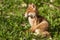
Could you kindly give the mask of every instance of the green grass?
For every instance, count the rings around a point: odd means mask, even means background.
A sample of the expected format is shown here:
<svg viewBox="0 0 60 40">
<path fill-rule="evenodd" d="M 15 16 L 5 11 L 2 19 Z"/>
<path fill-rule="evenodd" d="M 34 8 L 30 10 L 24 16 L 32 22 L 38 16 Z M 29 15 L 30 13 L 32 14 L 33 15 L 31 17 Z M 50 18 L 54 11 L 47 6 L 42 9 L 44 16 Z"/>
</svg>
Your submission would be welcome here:
<svg viewBox="0 0 60 40">
<path fill-rule="evenodd" d="M 23 15 L 25 12 L 26 11 L 26 7 L 23 7 L 21 6 L 21 3 L 25 2 L 25 1 L 22 0 L 19 0 L 15 2 L 15 0 L 6 1 L 8 0 L 0 1 L 0 40 L 24 40 L 25 39 L 25 40 L 31 40 L 34 39 L 34 38 L 38 40 L 50 40 L 48 38 L 41 38 L 41 36 L 35 36 L 35 35 L 33 35 L 33 33 L 31 34 L 31 32 L 25 30 L 28 30 L 30 28 L 30 26 L 27 19 L 26 18 L 25 19 Z M 37 0 L 36 3 L 34 3 L 35 1 L 32 1 L 34 4 L 36 4 L 37 6 L 39 13 L 41 16 L 45 17 L 48 21 L 50 25 L 49 25 L 50 28 L 49 28 L 49 31 L 51 33 L 53 40 L 60 40 L 60 10 L 59 9 L 56 9 L 55 8 L 54 9 L 49 7 L 48 5 L 45 4 L 41 4 L 39 5 L 39 2 Z M 55 5 L 57 5 L 58 4 L 59 6 L 58 1 L 56 1 Z M 28 3 L 31 2 L 31 1 L 28 1 Z M 25 26 L 22 26 L 22 25 L 25 25 Z M 27 3 L 27 2 L 26 2 Z"/>
</svg>

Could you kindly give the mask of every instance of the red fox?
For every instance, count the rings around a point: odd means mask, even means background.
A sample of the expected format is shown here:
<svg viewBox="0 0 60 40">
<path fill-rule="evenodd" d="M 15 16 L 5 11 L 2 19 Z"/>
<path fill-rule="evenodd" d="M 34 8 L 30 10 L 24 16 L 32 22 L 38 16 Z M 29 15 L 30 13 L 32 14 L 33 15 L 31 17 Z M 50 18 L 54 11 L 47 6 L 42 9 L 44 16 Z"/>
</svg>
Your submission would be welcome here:
<svg viewBox="0 0 60 40">
<path fill-rule="evenodd" d="M 46 36 L 51 37 L 50 33 L 48 31 L 49 24 L 47 20 L 43 17 L 39 15 L 36 7 L 33 3 L 31 4 L 29 4 L 27 9 L 24 15 L 26 17 L 27 17 L 29 22 L 31 26 L 30 31 L 36 33 L 37 34 L 41 34 Z"/>
</svg>

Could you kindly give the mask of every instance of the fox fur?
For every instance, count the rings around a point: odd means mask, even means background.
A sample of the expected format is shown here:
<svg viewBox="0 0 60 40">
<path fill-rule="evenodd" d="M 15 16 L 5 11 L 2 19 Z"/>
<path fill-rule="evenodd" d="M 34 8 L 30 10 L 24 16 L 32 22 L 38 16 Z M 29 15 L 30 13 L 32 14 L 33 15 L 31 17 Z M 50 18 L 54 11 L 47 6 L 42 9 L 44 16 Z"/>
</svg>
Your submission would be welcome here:
<svg viewBox="0 0 60 40">
<path fill-rule="evenodd" d="M 46 36 L 51 37 L 50 33 L 48 32 L 49 24 L 48 22 L 44 17 L 40 16 L 36 7 L 36 4 L 35 6 L 32 2 L 32 4 L 29 4 L 27 9 L 25 13 L 25 17 L 27 17 L 30 25 L 31 25 L 30 31 L 36 33 L 37 34 L 41 34 Z"/>
</svg>

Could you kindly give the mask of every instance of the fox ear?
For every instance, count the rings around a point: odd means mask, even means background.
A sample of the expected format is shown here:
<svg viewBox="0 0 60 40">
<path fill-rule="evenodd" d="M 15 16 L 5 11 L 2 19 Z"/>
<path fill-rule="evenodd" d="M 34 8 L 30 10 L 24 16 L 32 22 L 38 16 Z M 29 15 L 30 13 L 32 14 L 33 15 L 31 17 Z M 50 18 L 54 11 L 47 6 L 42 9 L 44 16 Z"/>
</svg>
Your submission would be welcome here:
<svg viewBox="0 0 60 40">
<path fill-rule="evenodd" d="M 32 3 L 33 10 L 36 10 L 36 5 Z"/>
<path fill-rule="evenodd" d="M 33 3 L 32 3 L 27 6 L 33 8 L 34 11 L 36 8 L 36 4 L 35 6 Z"/>
<path fill-rule="evenodd" d="M 28 7 L 31 7 L 32 5 L 33 4 L 28 4 Z"/>
</svg>

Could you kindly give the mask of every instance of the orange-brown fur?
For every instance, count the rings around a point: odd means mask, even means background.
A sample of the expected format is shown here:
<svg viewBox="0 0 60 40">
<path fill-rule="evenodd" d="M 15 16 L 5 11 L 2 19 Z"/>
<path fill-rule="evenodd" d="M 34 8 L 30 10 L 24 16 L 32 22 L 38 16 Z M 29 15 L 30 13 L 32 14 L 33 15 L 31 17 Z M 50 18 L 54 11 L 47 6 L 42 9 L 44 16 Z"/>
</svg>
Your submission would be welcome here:
<svg viewBox="0 0 60 40">
<path fill-rule="evenodd" d="M 35 5 L 33 4 L 29 4 L 29 5 L 26 11 L 26 14 L 29 14 L 30 12 L 36 16 L 32 18 L 30 17 L 28 17 L 29 22 L 31 26 L 30 30 L 31 32 L 35 32 L 37 29 L 38 31 L 39 32 L 43 35 L 49 36 L 50 38 L 50 33 L 47 31 L 49 26 L 48 27 L 49 24 L 46 19 L 41 16 L 39 16 Z M 33 16 L 33 15 L 32 14 L 32 16 Z M 29 20 L 29 18 L 30 18 L 30 19 Z"/>
</svg>

